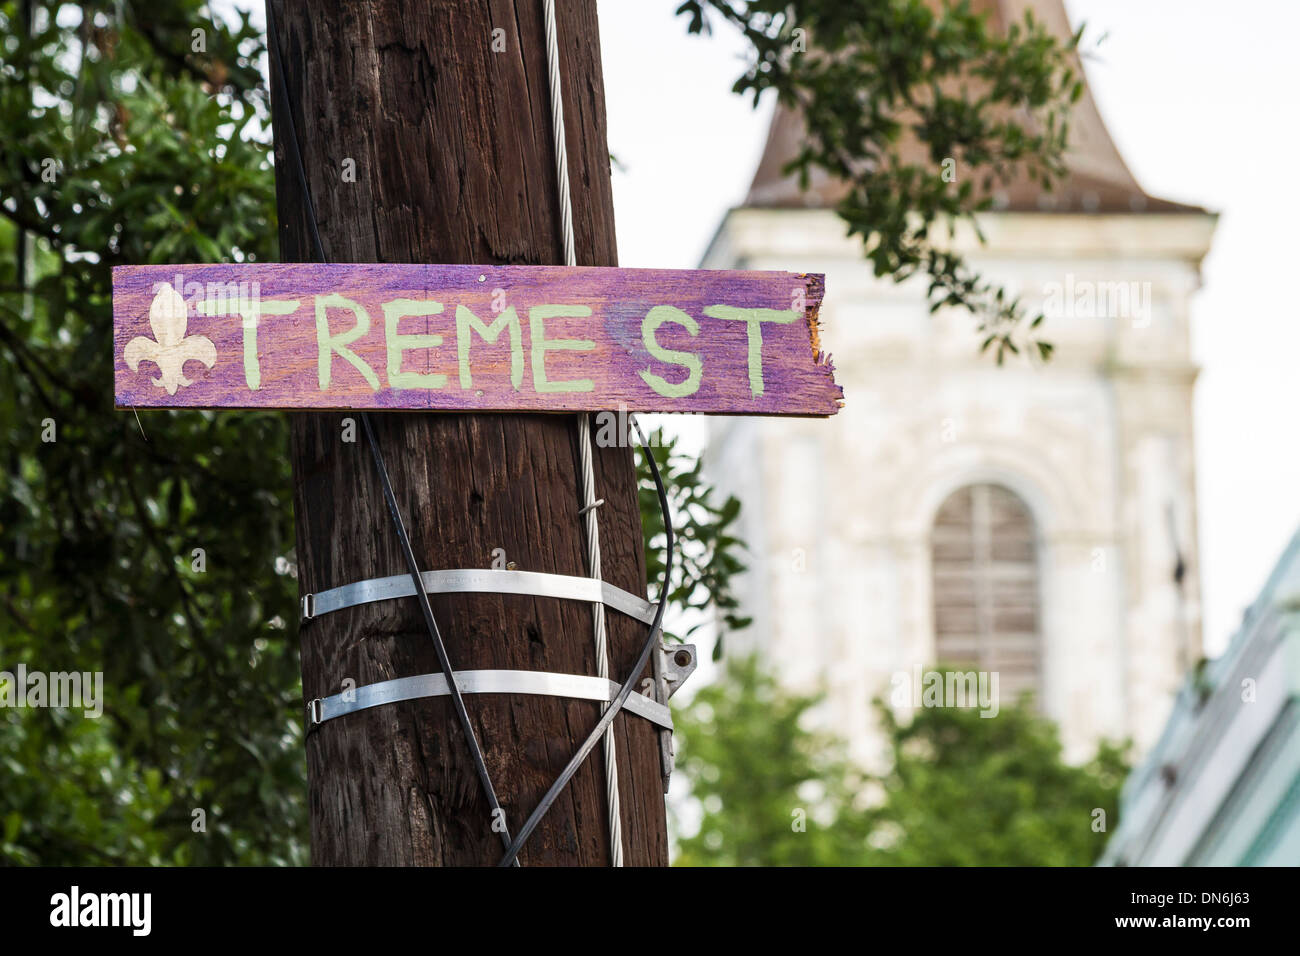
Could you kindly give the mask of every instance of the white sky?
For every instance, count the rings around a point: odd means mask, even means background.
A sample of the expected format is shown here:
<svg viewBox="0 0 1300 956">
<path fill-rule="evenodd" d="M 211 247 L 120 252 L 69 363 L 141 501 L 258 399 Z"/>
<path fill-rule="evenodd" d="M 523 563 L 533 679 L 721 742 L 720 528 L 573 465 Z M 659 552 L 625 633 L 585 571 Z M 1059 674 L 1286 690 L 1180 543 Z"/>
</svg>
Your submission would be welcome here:
<svg viewBox="0 0 1300 956">
<path fill-rule="evenodd" d="M 1300 521 L 1300 328 L 1297 299 L 1287 280 L 1297 273 L 1295 230 L 1300 227 L 1300 199 L 1291 164 L 1300 153 L 1300 63 L 1294 38 L 1300 34 L 1300 4 L 1290 0 L 1066 0 L 1073 24 L 1086 21 L 1093 42 L 1106 37 L 1087 64 L 1091 88 L 1116 144 L 1145 189 L 1153 195 L 1195 203 L 1222 213 L 1192 313 L 1194 353 L 1203 370 L 1197 389 L 1196 422 L 1200 534 L 1206 649 L 1211 655 L 1222 649 Z M 601 0 L 599 8 L 611 151 L 620 163 L 614 178 L 621 265 L 694 268 L 726 209 L 742 201 L 763 143 L 772 104 L 754 109 L 729 89 L 742 68 L 742 43 L 733 33 L 691 38 L 673 12 L 679 0 Z"/>
</svg>

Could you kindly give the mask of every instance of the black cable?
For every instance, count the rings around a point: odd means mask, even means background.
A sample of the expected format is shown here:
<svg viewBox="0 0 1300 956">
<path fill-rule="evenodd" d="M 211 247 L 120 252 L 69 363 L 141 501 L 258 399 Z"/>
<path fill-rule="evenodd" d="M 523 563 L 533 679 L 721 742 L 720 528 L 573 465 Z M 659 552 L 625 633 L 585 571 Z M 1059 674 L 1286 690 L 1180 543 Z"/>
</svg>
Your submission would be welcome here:
<svg viewBox="0 0 1300 956">
<path fill-rule="evenodd" d="M 363 410 L 360 415 L 367 438 L 381 481 L 383 492 L 424 619 L 440 665 L 446 678 L 457 719 L 468 741 L 479 780 L 492 812 L 493 824 L 508 852 L 512 844 L 505 818 L 485 763 L 484 757 L 472 725 L 447 652 L 431 608 L 409 537 L 391 486 L 391 481 L 368 412 Z M 288 128 L 286 151 L 290 153 L 302 191 L 307 219 L 320 262 L 328 261 L 319 235 L 313 203 L 300 153 L 296 129 L 288 99 L 271 2 L 266 5 L 270 54 L 276 73 L 276 88 L 280 92 L 279 103 Z"/>
<path fill-rule="evenodd" d="M 281 59 L 271 0 L 266 1 L 269 54 L 277 75 L 274 89 L 279 91 L 283 114 L 290 134 L 284 141 L 303 193 L 309 229 L 319 261 L 323 263 L 328 261 L 318 229 L 313 202 L 300 152 L 298 139 L 291 109 L 287 100 L 287 87 Z"/>
<path fill-rule="evenodd" d="M 632 422 L 649 463 L 656 488 L 663 517 L 666 539 L 666 554 L 663 586 L 645 646 L 631 672 L 614 699 L 594 728 L 525 822 L 498 865 L 503 866 L 517 865 L 517 856 L 523 845 L 587 756 L 594 748 L 632 692 L 640 675 L 644 670 L 656 646 L 669 591 L 674 556 L 674 531 L 665 487 L 652 451 L 638 423 L 633 418 Z"/>
<path fill-rule="evenodd" d="M 479 780 L 492 812 L 494 829 L 498 829 L 503 844 L 509 848 L 511 841 L 505 818 L 485 763 L 482 751 L 471 724 L 462 694 L 455 680 L 454 672 L 436 622 L 414 553 L 392 489 L 388 471 L 373 430 L 369 413 L 362 411 L 361 418 L 381 481 L 386 502 L 403 551 L 408 570 L 415 584 L 417 598 L 439 662 L 446 679 L 457 718 L 467 738 Z"/>
</svg>

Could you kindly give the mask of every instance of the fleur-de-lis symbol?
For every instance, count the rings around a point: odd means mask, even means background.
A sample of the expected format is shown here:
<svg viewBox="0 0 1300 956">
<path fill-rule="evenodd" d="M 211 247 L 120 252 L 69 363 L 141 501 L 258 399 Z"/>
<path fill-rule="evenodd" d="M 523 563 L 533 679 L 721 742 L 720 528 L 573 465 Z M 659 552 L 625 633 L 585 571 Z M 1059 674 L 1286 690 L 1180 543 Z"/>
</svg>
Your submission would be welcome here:
<svg viewBox="0 0 1300 956">
<path fill-rule="evenodd" d="M 151 361 L 157 365 L 162 374 L 151 382 L 174 395 L 179 387 L 189 386 L 193 383 L 183 375 L 183 365 L 188 360 L 197 360 L 209 368 L 214 366 L 217 356 L 216 349 L 210 339 L 202 335 L 186 335 L 187 323 L 187 306 L 182 296 L 168 283 L 164 283 L 153 299 L 149 312 L 149 321 L 156 340 L 141 336 L 133 338 L 126 346 L 123 356 L 129 369 L 135 371 L 142 360 Z"/>
</svg>

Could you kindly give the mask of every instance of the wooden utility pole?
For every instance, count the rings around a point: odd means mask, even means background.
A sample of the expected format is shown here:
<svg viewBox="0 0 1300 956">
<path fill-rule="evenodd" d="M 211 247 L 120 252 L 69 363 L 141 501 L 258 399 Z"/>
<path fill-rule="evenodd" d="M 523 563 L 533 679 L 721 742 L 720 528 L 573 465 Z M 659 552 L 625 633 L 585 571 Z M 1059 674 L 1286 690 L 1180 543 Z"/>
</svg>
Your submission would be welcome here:
<svg viewBox="0 0 1300 956">
<path fill-rule="evenodd" d="M 541 0 L 372 0 L 343 3 L 272 0 L 286 89 L 325 251 L 333 262 L 548 264 L 563 262 L 550 127 Z M 517 569 L 586 576 L 575 415 L 393 413 L 373 417 L 421 569 L 490 568 L 495 553 Z M 314 864 L 480 865 L 496 863 L 503 852 L 448 697 L 384 705 L 325 724 L 306 741 Z M 293 414 L 291 421 L 299 584 L 304 594 L 406 571 L 357 413 Z M 470 594 L 431 597 L 455 669 L 501 668 L 595 675 L 591 606 L 549 598 Z M 558 22 L 578 264 L 617 264 L 595 0 L 564 0 Z M 466 703 L 511 830 L 516 831 L 599 717 L 598 703 L 561 697 L 468 695 Z M 410 597 L 348 608 L 301 625 L 303 689 L 308 699 L 387 679 L 439 671 L 417 603 Z M 657 738 L 651 723 L 622 713 L 615 720 L 627 865 L 666 865 L 667 843 Z M 609 859 L 603 762 L 596 748 L 520 855 L 524 864 L 604 865 Z M 596 448 L 595 463 L 604 579 L 632 593 L 646 592 L 633 454 L 629 448 Z M 277 194 L 283 262 L 314 260 L 302 192 L 288 163 L 286 117 L 275 115 Z M 612 678 L 623 680 L 645 640 L 646 625 L 612 611 L 608 616 Z"/>
</svg>

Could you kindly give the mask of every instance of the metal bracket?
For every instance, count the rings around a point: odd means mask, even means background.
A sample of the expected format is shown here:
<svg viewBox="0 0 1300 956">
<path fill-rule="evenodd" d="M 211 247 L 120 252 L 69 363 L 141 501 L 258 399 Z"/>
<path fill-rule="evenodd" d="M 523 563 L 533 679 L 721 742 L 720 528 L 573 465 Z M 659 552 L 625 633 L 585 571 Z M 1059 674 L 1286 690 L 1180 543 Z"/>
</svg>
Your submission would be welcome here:
<svg viewBox="0 0 1300 956">
<path fill-rule="evenodd" d="M 423 572 L 420 580 L 427 593 L 506 593 L 598 602 L 647 624 L 654 622 L 656 605 L 595 578 L 509 570 L 457 569 Z M 632 694 L 624 708 L 658 724 L 662 781 L 666 794 L 676 758 L 668 702 L 699 664 L 695 645 L 664 643 L 652 657 L 653 695 Z M 599 678 L 522 671 L 457 671 L 457 684 L 462 693 L 532 693 L 574 697 L 611 702 L 619 686 L 607 681 L 612 691 L 606 693 Z M 348 692 L 353 700 L 345 701 L 342 694 L 308 702 L 307 733 L 333 717 L 386 703 L 451 693 L 442 674 L 431 674 L 377 683 Z M 415 595 L 415 588 L 408 574 L 359 581 L 318 593 L 305 593 L 301 599 L 301 620 L 307 622 L 323 614 L 366 603 Z"/>
<path fill-rule="evenodd" d="M 667 696 L 671 697 L 684 683 L 689 676 L 696 670 L 698 662 L 696 646 L 692 644 L 671 644 L 666 642 L 661 645 L 663 663 L 664 679 L 667 685 Z"/>
<path fill-rule="evenodd" d="M 684 683 L 698 665 L 696 645 L 663 642 L 653 660 L 655 680 L 656 699 L 666 707 L 668 700 Z M 671 730 L 660 730 L 659 737 L 662 782 L 664 793 L 668 793 L 671 775 L 675 765 L 675 746 Z"/>
</svg>

